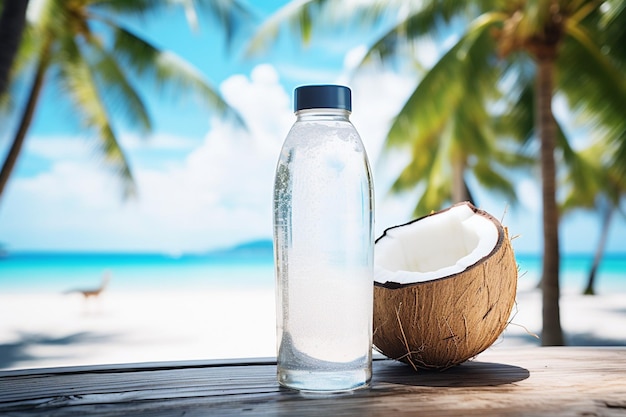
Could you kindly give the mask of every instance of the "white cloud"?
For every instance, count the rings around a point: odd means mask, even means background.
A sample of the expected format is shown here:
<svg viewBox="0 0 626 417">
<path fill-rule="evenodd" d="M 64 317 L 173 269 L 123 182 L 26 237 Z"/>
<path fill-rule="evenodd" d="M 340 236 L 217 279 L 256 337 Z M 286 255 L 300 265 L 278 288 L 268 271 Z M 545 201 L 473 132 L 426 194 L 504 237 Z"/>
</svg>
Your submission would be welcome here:
<svg viewBox="0 0 626 417">
<path fill-rule="evenodd" d="M 157 132 L 146 136 L 141 136 L 137 134 L 131 134 L 127 133 L 120 138 L 120 144 L 123 149 L 132 151 L 133 150 L 148 150 L 148 149 L 189 151 L 196 147 L 198 145 L 198 141 L 191 138 L 187 138 L 176 135 Z"/>
<path fill-rule="evenodd" d="M 94 144 L 82 137 L 70 136 L 47 136 L 45 137 L 39 136 L 28 139 L 24 144 L 25 151 L 32 155 L 52 160 L 64 159 L 81 160 L 93 156 Z"/>
<path fill-rule="evenodd" d="M 52 169 L 30 178 L 15 178 L 0 215 L 0 227 L 5 231 L 3 239 L 11 248 L 125 250 L 200 251 L 216 246 L 228 245 L 247 239 L 271 235 L 271 207 L 274 169 L 282 142 L 293 120 L 289 97 L 280 84 L 276 71 L 269 64 L 254 68 L 249 78 L 242 75 L 232 76 L 222 84 L 222 94 L 243 115 L 249 130 L 244 131 L 218 119 L 211 121 L 211 129 L 202 142 L 190 151 L 182 162 L 158 168 L 151 168 L 135 164 L 134 171 L 139 191 L 139 199 L 122 205 L 119 201 L 119 190 L 114 178 L 96 167 L 83 151 L 77 151 L 75 138 L 42 138 L 31 142 L 30 151 L 53 161 Z M 195 141 L 160 135 L 150 142 L 152 148 L 163 150 L 189 147 Z M 141 147 L 138 137 L 125 135 L 122 141 L 130 156 Z M 25 213 L 23 207 L 39 208 Z"/>
<path fill-rule="evenodd" d="M 149 224 L 161 234 L 158 241 L 171 251 L 202 250 L 211 247 L 233 244 L 242 240 L 264 236 L 271 237 L 271 207 L 274 169 L 282 142 L 293 120 L 289 105 L 290 100 L 280 84 L 275 70 L 270 65 L 260 65 L 252 71 L 250 78 L 240 75 L 231 76 L 221 86 L 223 95 L 243 116 L 248 128 L 247 132 L 217 119 L 211 121 L 212 128 L 201 145 L 192 151 L 180 166 L 161 171 L 138 169 L 137 175 L 141 198 L 135 212 L 142 222 Z"/>
<path fill-rule="evenodd" d="M 18 180 L 23 192 L 28 195 L 35 196 L 46 202 L 62 204 L 68 202 L 79 201 L 85 208 L 96 207 L 102 207 L 108 205 L 111 201 L 109 196 L 116 194 L 115 185 L 111 178 L 103 172 L 95 169 L 87 162 L 64 161 L 55 164 L 51 171 L 43 173 L 35 177 Z"/>
</svg>

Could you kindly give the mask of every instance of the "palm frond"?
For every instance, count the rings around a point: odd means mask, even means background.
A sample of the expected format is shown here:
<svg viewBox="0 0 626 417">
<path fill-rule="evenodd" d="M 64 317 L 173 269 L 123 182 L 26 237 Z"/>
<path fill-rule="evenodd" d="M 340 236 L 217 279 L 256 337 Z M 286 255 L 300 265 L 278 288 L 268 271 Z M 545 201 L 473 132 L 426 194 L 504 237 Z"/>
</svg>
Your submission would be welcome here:
<svg viewBox="0 0 626 417">
<path fill-rule="evenodd" d="M 567 33 L 578 43 L 582 50 L 579 51 L 580 54 L 585 54 L 587 58 L 592 60 L 592 64 L 599 77 L 604 78 L 623 94 L 626 90 L 626 79 L 623 73 L 616 69 L 612 63 L 602 51 L 601 46 L 595 43 L 591 37 L 582 26 L 572 24 L 566 24 L 565 28 Z"/>
<path fill-rule="evenodd" d="M 252 19 L 252 14 L 245 4 L 239 0 L 135 0 L 131 1 L 125 0 L 94 0 L 89 8 L 94 12 L 104 12 L 104 15 L 115 15 L 134 16 L 142 18 L 157 14 L 168 8 L 179 7 L 183 8 L 189 24 L 193 30 L 197 29 L 199 12 L 211 17 L 225 30 L 227 45 L 230 43 L 236 31 L 243 25 L 248 23 Z"/>
<path fill-rule="evenodd" d="M 143 17 L 154 14 L 179 3 L 177 0 L 134 0 L 130 1 L 126 0 L 93 0 L 89 6 L 92 9 L 98 11 L 105 11 L 114 15 L 119 15 Z"/>
<path fill-rule="evenodd" d="M 451 170 L 445 167 L 449 167 L 447 159 L 449 155 L 443 145 L 433 157 L 433 164 L 425 180 L 426 186 L 423 193 L 420 197 L 413 212 L 414 216 L 422 216 L 428 214 L 434 210 L 438 210 L 451 200 L 452 186 Z"/>
<path fill-rule="evenodd" d="M 213 17 L 217 24 L 224 28 L 227 46 L 229 47 L 235 34 L 243 25 L 245 25 L 252 21 L 253 16 L 251 12 L 244 3 L 239 0 L 189 0 L 185 2 L 188 14 L 197 14 L 197 10 Z M 179 2 L 182 0 L 176 0 Z"/>
<path fill-rule="evenodd" d="M 391 187 L 390 192 L 397 193 L 411 189 L 428 177 L 430 172 L 434 169 L 435 160 L 432 156 L 439 153 L 443 142 L 439 140 L 439 134 L 428 137 L 423 135 L 420 142 L 415 142 L 411 148 L 412 156 L 411 161 L 402 171 Z"/>
<path fill-rule="evenodd" d="M 486 19 L 478 22 L 470 28 L 459 40 L 431 69 L 420 82 L 403 107 L 395 118 L 387 135 L 386 146 L 391 147 L 419 141 L 419 137 L 423 135 L 429 137 L 442 128 L 444 123 L 461 103 L 469 108 L 481 108 L 484 104 L 484 94 L 478 95 L 469 93 L 467 89 L 484 88 L 483 80 L 490 79 L 493 74 L 488 67 L 488 62 L 485 55 L 486 48 L 484 42 L 490 42 L 487 29 L 496 20 Z M 468 78 L 471 82 L 467 83 Z"/>
<path fill-rule="evenodd" d="M 37 29 L 30 25 L 26 25 L 22 34 L 22 38 L 18 52 L 13 63 L 11 77 L 12 80 L 16 80 L 28 70 L 30 64 L 31 65 L 36 61 L 42 47 L 42 40 L 46 38 Z"/>
<path fill-rule="evenodd" d="M 141 78 L 150 78 L 162 92 L 167 88 L 175 94 L 192 93 L 201 99 L 221 117 L 229 118 L 239 126 L 244 127 L 245 123 L 239 113 L 229 105 L 199 71 L 173 53 L 160 50 L 145 40 L 126 29 L 109 22 L 114 36 L 114 48 L 115 52 L 128 68 Z"/>
<path fill-rule="evenodd" d="M 490 192 L 494 192 L 499 193 L 505 196 L 509 204 L 515 204 L 517 201 L 517 194 L 514 186 L 508 178 L 500 172 L 494 168 L 492 164 L 487 159 L 480 159 L 477 164 L 473 167 L 472 171 L 478 182 Z"/>
<path fill-rule="evenodd" d="M 617 171 L 626 179 L 626 119 L 623 112 L 626 107 L 626 79 L 623 75 L 623 63 L 617 65 L 615 59 L 611 60 L 602 52 L 603 47 L 591 40 L 590 36 L 581 31 L 576 36 L 571 37 L 564 43 L 558 63 L 559 67 L 559 86 L 566 95 L 570 106 L 578 115 L 582 121 L 588 122 L 588 127 L 600 130 L 607 139 L 617 147 L 614 164 Z M 567 70 L 576 67 L 576 71 Z"/>
<path fill-rule="evenodd" d="M 608 47 L 609 54 L 611 58 L 621 62 L 622 65 L 626 63 L 626 3 L 621 0 L 605 0 L 599 8 L 601 15 L 598 20 L 598 29 L 604 40 L 604 44 Z"/>
<path fill-rule="evenodd" d="M 294 0 L 289 2 L 275 13 L 263 23 L 249 42 L 246 48 L 246 55 L 251 56 L 265 51 L 277 38 L 282 26 L 287 26 L 291 32 L 298 35 L 302 40 L 305 45 L 309 43 L 314 19 L 318 17 L 321 10 L 329 0 Z"/>
<path fill-rule="evenodd" d="M 595 200 L 597 194 L 601 193 L 607 184 L 602 179 L 604 175 L 600 160 L 594 163 L 590 163 L 584 156 L 583 152 L 578 152 L 573 149 L 562 128 L 558 122 L 556 122 L 558 130 L 557 137 L 557 147 L 561 152 L 566 174 L 562 181 L 562 188 L 566 191 L 564 200 L 560 205 L 560 210 L 566 212 L 577 207 L 585 207 L 589 208 L 593 207 Z"/>
<path fill-rule="evenodd" d="M 609 171 L 602 165 L 602 155 L 606 150 L 606 144 L 597 142 L 580 151 L 576 152 L 570 148 L 566 150 L 566 158 L 568 162 L 569 168 L 566 176 L 563 180 L 563 188 L 565 191 L 565 196 L 560 205 L 561 212 L 565 213 L 578 208 L 585 208 L 590 209 L 594 207 L 596 203 L 597 196 L 601 194 L 611 195 L 613 192 L 614 187 L 610 186 L 611 182 L 608 175 Z"/>
<path fill-rule="evenodd" d="M 121 110 L 119 113 L 127 119 L 131 125 L 137 125 L 145 131 L 151 131 L 152 125 L 146 106 L 136 90 L 129 81 L 124 72 L 115 59 L 114 56 L 102 47 L 99 42 L 94 41 L 89 44 L 94 51 L 93 55 L 95 62 L 91 66 L 95 81 L 96 80 L 103 85 L 102 91 L 106 93 L 103 99 L 110 97 L 115 107 Z"/>
<path fill-rule="evenodd" d="M 528 145 L 534 136 L 534 107 L 535 109 L 533 80 L 518 76 L 521 74 L 514 74 L 507 84 L 513 85 L 509 89 L 504 110 L 495 115 L 493 119 L 493 124 L 496 135 L 502 138 L 510 138 L 523 145 Z"/>
<path fill-rule="evenodd" d="M 35 28 L 27 24 L 24 28 L 22 34 L 21 41 L 9 72 L 9 82 L 6 91 L 0 97 L 0 117 L 7 118 L 17 104 L 16 98 L 19 96 L 18 92 L 19 86 L 27 82 L 26 78 L 31 76 L 32 71 L 36 64 L 42 45 L 41 41 L 43 37 L 37 34 Z M 6 126 L 5 120 L 0 120 L 0 125 Z"/>
<path fill-rule="evenodd" d="M 81 115 L 81 120 L 87 130 L 94 132 L 100 148 L 107 164 L 113 169 L 122 181 L 124 198 L 135 195 L 135 185 L 128 161 L 119 143 L 111 125 L 109 117 L 88 64 L 85 60 L 73 38 L 66 38 L 62 49 L 59 53 L 64 55 L 60 67 L 60 80 L 63 87 L 72 100 L 77 113 Z"/>
<path fill-rule="evenodd" d="M 423 183 L 424 191 L 416 206 L 416 214 L 425 214 L 431 210 L 440 208 L 446 203 L 452 201 L 452 164 L 460 163 L 465 168 L 470 161 L 490 160 L 497 148 L 495 133 L 492 129 L 487 104 L 492 100 L 498 100 L 500 95 L 496 88 L 500 69 L 492 64 L 495 48 L 493 39 L 487 29 L 498 22 L 495 14 L 478 20 L 468 31 L 433 67 L 420 83 L 392 124 L 386 142 L 387 148 L 411 145 L 413 160 L 402 172 L 392 187 L 391 192 L 402 192 Z M 482 183 L 508 196 L 512 202 L 516 202 L 514 187 L 489 163 L 472 163 L 471 170 L 477 169 Z M 500 156 L 503 161 L 506 150 L 500 148 Z M 486 178 L 492 172 L 493 178 Z"/>
</svg>

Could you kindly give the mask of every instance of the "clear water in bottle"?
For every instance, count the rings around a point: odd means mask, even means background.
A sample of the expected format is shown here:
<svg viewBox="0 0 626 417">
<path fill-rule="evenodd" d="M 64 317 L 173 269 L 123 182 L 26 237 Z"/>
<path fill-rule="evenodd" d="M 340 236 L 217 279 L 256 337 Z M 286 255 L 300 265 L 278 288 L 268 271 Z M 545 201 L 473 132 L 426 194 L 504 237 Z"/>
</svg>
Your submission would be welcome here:
<svg viewBox="0 0 626 417">
<path fill-rule="evenodd" d="M 371 378 L 371 346 L 373 287 L 373 189 L 368 159 L 359 135 L 349 121 L 347 109 L 313 108 L 297 110 L 297 119 L 285 141 L 276 171 L 274 195 L 274 233 L 277 294 L 278 382 L 285 386 L 307 391 L 343 391 L 367 386 Z"/>
</svg>

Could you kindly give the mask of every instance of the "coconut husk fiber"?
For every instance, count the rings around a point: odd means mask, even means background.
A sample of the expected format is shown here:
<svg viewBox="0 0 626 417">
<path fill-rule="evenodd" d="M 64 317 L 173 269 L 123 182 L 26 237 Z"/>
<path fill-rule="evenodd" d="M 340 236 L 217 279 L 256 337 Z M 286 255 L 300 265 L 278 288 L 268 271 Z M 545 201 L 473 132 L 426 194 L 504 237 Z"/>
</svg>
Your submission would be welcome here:
<svg viewBox="0 0 626 417">
<path fill-rule="evenodd" d="M 515 300 L 518 271 L 508 232 L 496 218 L 490 217 L 499 229 L 499 240 L 491 253 L 461 273 L 430 281 L 401 285 L 394 288 L 376 283 L 374 290 L 374 328 L 373 341 L 376 348 L 387 357 L 407 363 L 414 368 L 445 369 L 468 360 L 491 346 L 507 326 Z"/>
</svg>

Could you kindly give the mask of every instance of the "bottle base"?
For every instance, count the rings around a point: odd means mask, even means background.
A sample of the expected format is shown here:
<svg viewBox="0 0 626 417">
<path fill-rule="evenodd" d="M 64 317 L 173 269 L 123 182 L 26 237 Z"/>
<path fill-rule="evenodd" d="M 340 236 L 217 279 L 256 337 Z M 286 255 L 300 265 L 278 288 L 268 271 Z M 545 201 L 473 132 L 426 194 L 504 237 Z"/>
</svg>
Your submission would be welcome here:
<svg viewBox="0 0 626 417">
<path fill-rule="evenodd" d="M 371 371 L 366 369 L 334 371 L 329 371 L 287 370 L 279 368 L 277 374 L 278 383 L 282 386 L 288 388 L 298 390 L 304 393 L 316 393 L 327 394 L 342 393 L 365 388 L 369 386 L 371 379 Z"/>
</svg>

